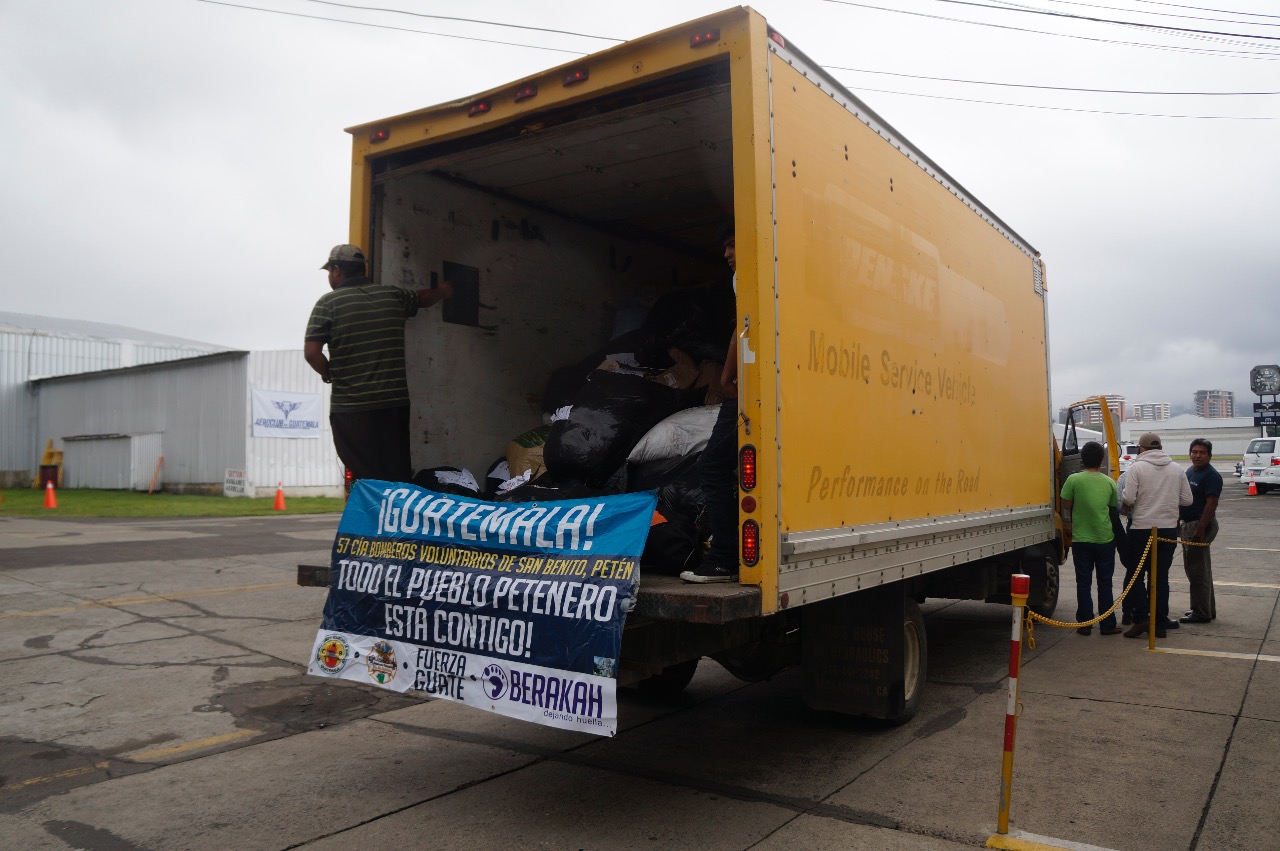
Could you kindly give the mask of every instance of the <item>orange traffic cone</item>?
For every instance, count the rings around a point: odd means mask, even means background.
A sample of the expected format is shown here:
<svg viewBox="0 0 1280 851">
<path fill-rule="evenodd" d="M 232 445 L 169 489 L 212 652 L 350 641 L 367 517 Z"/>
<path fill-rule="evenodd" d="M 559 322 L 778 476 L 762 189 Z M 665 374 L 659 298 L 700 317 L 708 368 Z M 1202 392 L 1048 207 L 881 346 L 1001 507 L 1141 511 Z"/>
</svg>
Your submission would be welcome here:
<svg viewBox="0 0 1280 851">
<path fill-rule="evenodd" d="M 285 499 L 281 483 L 279 481 L 278 483 L 273 506 L 273 510 L 278 511 L 285 511 L 286 509 Z"/>
<path fill-rule="evenodd" d="M 44 500 L 44 509 L 55 509 L 58 507 L 54 485 L 52 480 L 48 480 L 46 484 Z"/>
<path fill-rule="evenodd" d="M 1254 478 L 1254 474 L 1250 471 L 1249 483 L 1247 493 L 1248 496 L 1257 495 L 1258 492 Z"/>
</svg>

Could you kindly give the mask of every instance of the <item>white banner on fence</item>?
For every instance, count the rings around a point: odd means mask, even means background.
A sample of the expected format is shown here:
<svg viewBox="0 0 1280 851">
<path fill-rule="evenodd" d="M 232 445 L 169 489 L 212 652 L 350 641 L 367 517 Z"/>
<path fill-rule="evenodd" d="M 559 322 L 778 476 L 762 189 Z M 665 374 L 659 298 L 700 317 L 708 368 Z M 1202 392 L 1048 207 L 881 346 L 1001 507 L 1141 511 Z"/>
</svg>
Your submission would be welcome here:
<svg viewBox="0 0 1280 851">
<path fill-rule="evenodd" d="M 320 438 L 322 433 L 323 400 L 321 394 L 252 389 L 253 437 Z"/>
</svg>

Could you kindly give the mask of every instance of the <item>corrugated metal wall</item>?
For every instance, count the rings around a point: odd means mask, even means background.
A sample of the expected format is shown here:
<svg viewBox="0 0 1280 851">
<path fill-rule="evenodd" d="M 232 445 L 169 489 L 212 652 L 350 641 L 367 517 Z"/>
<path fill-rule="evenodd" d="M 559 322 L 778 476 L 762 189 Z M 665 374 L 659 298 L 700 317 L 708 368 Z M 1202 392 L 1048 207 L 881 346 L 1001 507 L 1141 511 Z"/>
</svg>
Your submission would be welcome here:
<svg viewBox="0 0 1280 851">
<path fill-rule="evenodd" d="M 163 472 L 160 466 L 163 454 L 162 447 L 162 434 L 135 434 L 131 439 L 130 468 L 132 489 L 138 491 L 148 491 L 154 479 L 158 488 L 163 481 Z"/>
<path fill-rule="evenodd" d="M 7 471 L 14 477 L 30 481 L 47 440 L 56 435 L 36 433 L 36 400 L 28 387 L 28 379 L 72 374 L 190 357 L 206 353 L 209 348 L 124 341 L 47 332 L 6 329 L 0 331 L 0 478 Z"/>
<path fill-rule="evenodd" d="M 301 439 L 252 436 L 252 416 L 246 416 L 243 425 L 247 459 L 245 468 L 251 483 L 258 488 L 274 488 L 277 482 L 283 482 L 286 487 L 341 488 L 342 467 L 335 450 L 328 421 L 330 389 L 308 365 L 299 350 L 257 351 L 249 353 L 248 384 L 246 391 L 246 405 L 250 405 L 249 396 L 250 388 L 322 394 L 324 403 L 322 420 L 323 432 L 320 439 Z"/>
<path fill-rule="evenodd" d="M 72 440 L 64 442 L 64 475 L 63 486 L 69 488 L 92 488 L 121 490 L 130 487 L 131 438 L 127 436 L 115 436 L 96 439 Z"/>
<path fill-rule="evenodd" d="M 246 447 L 244 436 L 248 421 L 247 352 L 235 352 L 172 363 L 163 363 L 122 372 L 70 376 L 38 382 L 36 396 L 39 428 L 50 434 L 60 448 L 62 439 L 70 436 L 159 434 L 164 458 L 161 479 L 166 483 L 193 484 L 222 483 L 226 468 L 244 468 Z M 73 474 L 67 461 L 67 475 Z M 147 470 L 148 485 L 152 470 Z"/>
</svg>

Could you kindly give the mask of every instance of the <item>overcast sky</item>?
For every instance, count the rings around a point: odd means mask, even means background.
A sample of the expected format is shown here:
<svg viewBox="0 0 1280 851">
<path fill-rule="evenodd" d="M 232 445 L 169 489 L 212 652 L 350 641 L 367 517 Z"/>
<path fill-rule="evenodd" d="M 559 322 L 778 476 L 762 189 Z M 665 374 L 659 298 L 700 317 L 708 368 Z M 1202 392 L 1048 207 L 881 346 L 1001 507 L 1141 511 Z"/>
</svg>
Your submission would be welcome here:
<svg viewBox="0 0 1280 851">
<path fill-rule="evenodd" d="M 350 138 L 341 128 L 460 97 L 572 60 L 574 53 L 606 48 L 612 41 L 350 8 L 365 5 L 619 38 L 637 37 L 726 7 L 724 0 L 497 2 L 235 0 L 280 14 L 197 0 L 0 0 L 0 102 L 5 155 L 0 161 L 0 222 L 8 249 L 1 310 L 117 323 L 243 349 L 299 348 L 309 307 L 327 285 L 317 266 L 347 231 Z M 834 74 L 1043 253 L 1048 269 L 1054 404 L 1099 392 L 1186 406 L 1197 388 L 1233 389 L 1248 411 L 1250 367 L 1280 361 L 1280 234 L 1280 94 L 1209 96 L 1189 92 L 1280 93 L 1280 6 L 1273 0 L 1225 0 L 1217 12 L 1147 0 L 1025 1 L 1031 8 L 1146 25 L 1130 26 L 977 7 L 1013 4 L 935 0 L 763 0 L 754 6 L 795 45 Z M 1035 86 L 1182 93 L 1177 95 L 1055 91 Z M 1149 24 L 1208 31 L 1174 36 Z M 362 26 L 301 16 L 317 16 L 380 25 Z"/>
</svg>

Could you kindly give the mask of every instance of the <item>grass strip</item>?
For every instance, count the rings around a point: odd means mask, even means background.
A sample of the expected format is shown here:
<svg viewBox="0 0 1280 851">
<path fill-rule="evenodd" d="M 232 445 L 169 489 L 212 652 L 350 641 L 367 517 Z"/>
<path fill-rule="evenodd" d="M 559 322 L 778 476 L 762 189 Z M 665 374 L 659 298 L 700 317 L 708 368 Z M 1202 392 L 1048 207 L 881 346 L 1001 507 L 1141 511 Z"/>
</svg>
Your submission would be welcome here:
<svg viewBox="0 0 1280 851">
<path fill-rule="evenodd" d="M 341 513 L 345 504 L 342 498 L 318 497 L 287 497 L 285 512 L 273 511 L 274 496 L 263 498 L 233 498 L 211 495 L 181 494 L 89 489 L 64 489 L 56 492 L 57 509 L 44 509 L 44 490 L 34 488 L 0 489 L 0 516 L 25 516 L 52 519 L 63 517 L 203 517 L 260 516 L 276 514 L 293 514 Z"/>
</svg>

